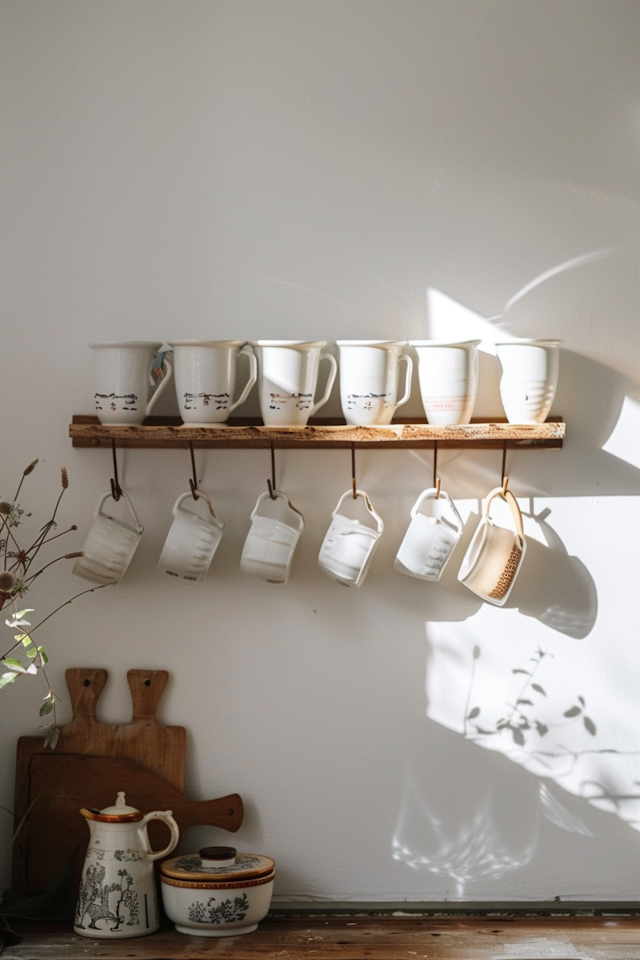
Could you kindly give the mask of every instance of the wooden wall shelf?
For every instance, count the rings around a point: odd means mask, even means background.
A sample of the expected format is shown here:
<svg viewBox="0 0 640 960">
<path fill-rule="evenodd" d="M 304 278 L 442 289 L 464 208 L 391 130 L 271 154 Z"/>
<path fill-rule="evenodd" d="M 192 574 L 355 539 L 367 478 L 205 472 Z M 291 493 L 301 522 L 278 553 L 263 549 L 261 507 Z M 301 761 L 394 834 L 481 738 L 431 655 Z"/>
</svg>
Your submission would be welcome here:
<svg viewBox="0 0 640 960">
<path fill-rule="evenodd" d="M 143 425 L 120 426 L 103 426 L 95 416 L 74 415 L 69 430 L 74 447 L 102 447 L 114 445 L 123 448 L 188 448 L 192 443 L 194 448 L 270 448 L 312 448 L 339 449 L 349 447 L 380 449 L 395 448 L 406 449 L 433 448 L 436 441 L 439 449 L 451 448 L 492 449 L 561 448 L 565 437 L 566 425 L 559 416 L 537 425 L 517 425 L 498 420 L 451 427 L 431 426 L 424 421 L 398 422 L 386 427 L 351 427 L 338 420 L 314 420 L 305 428 L 264 428 L 260 419 L 231 419 L 228 425 L 205 427 L 183 426 L 179 417 L 149 417 Z"/>
</svg>

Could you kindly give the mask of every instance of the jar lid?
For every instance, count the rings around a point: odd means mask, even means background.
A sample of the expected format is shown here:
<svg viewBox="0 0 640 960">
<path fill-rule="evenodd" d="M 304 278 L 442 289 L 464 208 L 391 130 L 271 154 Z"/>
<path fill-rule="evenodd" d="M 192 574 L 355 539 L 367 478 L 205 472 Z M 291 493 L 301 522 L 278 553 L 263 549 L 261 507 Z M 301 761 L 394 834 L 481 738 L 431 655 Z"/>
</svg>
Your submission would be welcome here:
<svg viewBox="0 0 640 960">
<path fill-rule="evenodd" d="M 183 855 L 163 862 L 160 866 L 161 873 L 170 878 L 186 881 L 209 882 L 213 884 L 261 878 L 273 873 L 275 865 L 274 860 L 262 855 L 246 853 L 236 853 L 235 848 L 223 847 L 209 847 L 200 849 L 199 854 Z"/>
<path fill-rule="evenodd" d="M 88 819 L 104 822 L 134 822 L 143 819 L 143 813 L 133 807 L 126 804 L 124 791 L 118 792 L 115 804 L 104 808 L 102 810 L 90 809 L 81 809 L 80 813 Z"/>
</svg>

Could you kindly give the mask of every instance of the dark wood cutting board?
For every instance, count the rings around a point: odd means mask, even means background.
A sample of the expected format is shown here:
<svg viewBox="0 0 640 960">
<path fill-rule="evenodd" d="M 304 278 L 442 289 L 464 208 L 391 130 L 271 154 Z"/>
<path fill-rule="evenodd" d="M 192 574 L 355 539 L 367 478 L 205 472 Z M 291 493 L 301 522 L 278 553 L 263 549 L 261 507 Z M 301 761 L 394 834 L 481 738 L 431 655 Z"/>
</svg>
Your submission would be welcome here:
<svg viewBox="0 0 640 960">
<path fill-rule="evenodd" d="M 73 859 L 73 889 L 77 890 L 89 838 L 88 822 L 79 812 L 82 807 L 101 809 L 114 804 L 118 791 L 124 791 L 127 804 L 145 812 L 171 810 L 181 832 L 192 825 L 209 825 L 235 832 L 243 821 L 243 803 L 238 794 L 206 801 L 194 801 L 186 798 L 182 792 L 139 765 L 123 759 L 59 754 L 48 756 L 37 755 L 32 758 L 29 781 L 29 798 L 33 805 L 29 813 L 27 834 L 24 843 L 25 855 L 24 890 L 30 894 L 40 893 L 47 888 L 58 866 L 69 856 Z M 156 850 L 164 849 L 168 842 L 168 831 L 165 824 L 150 822 L 148 831 L 152 848 Z"/>
</svg>

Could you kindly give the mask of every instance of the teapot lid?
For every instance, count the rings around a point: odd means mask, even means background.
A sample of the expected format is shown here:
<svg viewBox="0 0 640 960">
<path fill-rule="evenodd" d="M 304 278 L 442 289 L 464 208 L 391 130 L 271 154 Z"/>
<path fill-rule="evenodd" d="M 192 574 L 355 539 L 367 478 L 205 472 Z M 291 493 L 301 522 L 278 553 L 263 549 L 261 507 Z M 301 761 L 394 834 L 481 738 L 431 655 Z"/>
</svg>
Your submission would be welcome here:
<svg viewBox="0 0 640 960">
<path fill-rule="evenodd" d="M 125 792 L 118 792 L 115 804 L 104 808 L 101 810 L 82 808 L 80 813 L 88 819 L 104 822 L 120 823 L 127 822 L 134 822 L 143 819 L 143 813 L 133 807 L 126 804 L 125 799 Z"/>
<path fill-rule="evenodd" d="M 200 849 L 199 854 L 184 855 L 162 862 L 160 868 L 163 875 L 169 878 L 186 881 L 197 881 L 218 882 L 247 880 L 270 876 L 273 872 L 276 863 L 270 858 L 259 854 L 239 853 L 232 847 L 209 847 Z"/>
</svg>

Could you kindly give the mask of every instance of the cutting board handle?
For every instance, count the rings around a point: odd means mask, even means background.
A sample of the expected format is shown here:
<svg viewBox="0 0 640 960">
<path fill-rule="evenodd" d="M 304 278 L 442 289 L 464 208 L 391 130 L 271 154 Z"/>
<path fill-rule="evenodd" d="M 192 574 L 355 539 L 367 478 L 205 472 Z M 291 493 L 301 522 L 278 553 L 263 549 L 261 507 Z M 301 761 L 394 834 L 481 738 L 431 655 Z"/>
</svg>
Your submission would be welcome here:
<svg viewBox="0 0 640 960">
<path fill-rule="evenodd" d="M 80 718 L 86 721 L 96 722 L 96 709 L 98 700 L 105 686 L 108 674 L 105 668 L 68 668 L 65 673 L 65 677 L 70 696 L 70 700 L 73 712 L 73 722 Z"/>
<path fill-rule="evenodd" d="M 166 670 L 146 670 L 132 669 L 127 672 L 127 679 L 131 693 L 133 708 L 132 722 L 143 720 L 147 721 L 156 719 L 159 703 L 168 681 L 169 675 Z"/>
</svg>

